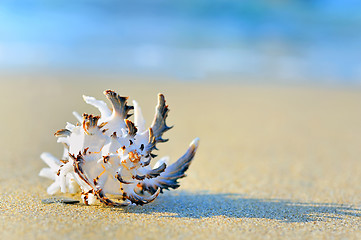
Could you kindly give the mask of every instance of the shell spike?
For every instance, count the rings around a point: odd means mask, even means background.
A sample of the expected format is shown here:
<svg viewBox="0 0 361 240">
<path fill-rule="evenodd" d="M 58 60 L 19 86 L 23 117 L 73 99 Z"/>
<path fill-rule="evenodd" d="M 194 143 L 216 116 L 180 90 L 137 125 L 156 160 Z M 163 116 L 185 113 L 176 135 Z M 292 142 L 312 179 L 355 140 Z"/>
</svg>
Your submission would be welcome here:
<svg viewBox="0 0 361 240">
<path fill-rule="evenodd" d="M 119 115 L 122 119 L 126 119 L 128 116 L 128 112 L 135 107 L 132 106 L 128 106 L 127 104 L 127 101 L 128 97 L 123 97 L 118 95 L 118 94 L 111 90 L 106 90 L 104 93 L 108 99 L 111 103 L 113 108 L 113 115 Z"/>
<path fill-rule="evenodd" d="M 83 95 L 83 98 L 86 103 L 91 105 L 97 108 L 98 108 L 99 112 L 100 112 L 102 117 L 104 118 L 109 117 L 111 116 L 111 112 L 104 101 L 102 101 L 98 100 L 93 97 Z"/>
<path fill-rule="evenodd" d="M 133 99 L 134 111 L 134 123 L 137 127 L 140 133 L 146 130 L 145 125 L 145 121 L 140 107 L 138 103 L 134 100 Z"/>
<path fill-rule="evenodd" d="M 155 145 L 159 142 L 165 142 L 166 140 L 162 138 L 163 133 L 172 128 L 166 125 L 166 119 L 168 115 L 169 110 L 168 105 L 164 104 L 166 103 L 165 98 L 163 94 L 158 94 L 158 103 L 156 107 L 155 114 L 153 122 L 151 126 L 151 131 L 150 136 L 154 137 L 155 138 L 151 140 L 153 141 L 149 141 L 150 145 L 148 148 L 151 150 L 156 149 Z"/>
<path fill-rule="evenodd" d="M 138 194 L 134 192 L 131 194 L 127 196 L 127 200 L 128 199 L 133 203 L 134 203 L 138 205 L 143 205 L 151 202 L 155 200 L 155 199 L 159 194 L 161 189 L 159 188 L 154 194 L 147 198 L 139 195 Z"/>
</svg>

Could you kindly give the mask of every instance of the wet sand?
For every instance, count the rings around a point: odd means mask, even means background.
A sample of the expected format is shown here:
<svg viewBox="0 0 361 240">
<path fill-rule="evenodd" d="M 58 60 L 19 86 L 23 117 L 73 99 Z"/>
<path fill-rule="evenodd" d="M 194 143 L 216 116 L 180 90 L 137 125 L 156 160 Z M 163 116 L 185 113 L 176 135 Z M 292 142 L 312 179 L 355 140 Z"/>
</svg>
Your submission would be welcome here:
<svg viewBox="0 0 361 240">
<path fill-rule="evenodd" d="M 94 77 L 87 84 L 82 78 L 79 83 L 69 78 L 64 83 L 60 77 L 47 81 L 50 77 L 23 79 L 16 82 L 6 81 L 12 77 L 2 76 L 0 92 L 0 107 L 1 111 L 0 142 L 2 150 L 0 184 L 0 239 L 127 239 L 281 239 L 342 238 L 361 239 L 361 89 L 309 87 L 277 87 L 228 84 L 187 83 L 152 81 L 131 83 L 135 79 L 117 80 L 114 76 L 105 79 Z M 200 146 L 186 178 L 182 179 L 180 188 L 161 195 L 152 203 L 144 206 L 133 206 L 122 208 L 105 207 L 99 204 L 95 206 L 55 204 L 42 204 L 41 199 L 47 198 L 46 189 L 52 181 L 37 176 L 40 169 L 46 165 L 38 157 L 44 150 L 61 157 L 62 148 L 53 135 L 55 131 L 64 127 L 66 122 L 75 122 L 72 111 L 95 113 L 98 111 L 82 101 L 82 94 L 104 99 L 102 91 L 109 88 L 138 101 L 149 124 L 152 120 L 158 92 L 163 92 L 171 109 L 167 123 L 175 127 L 165 134 L 171 141 L 159 145 L 159 157 L 167 155 L 174 161 L 183 154 L 191 141 L 196 137 L 200 137 Z M 79 199 L 78 195 L 67 194 L 68 198 Z"/>
</svg>

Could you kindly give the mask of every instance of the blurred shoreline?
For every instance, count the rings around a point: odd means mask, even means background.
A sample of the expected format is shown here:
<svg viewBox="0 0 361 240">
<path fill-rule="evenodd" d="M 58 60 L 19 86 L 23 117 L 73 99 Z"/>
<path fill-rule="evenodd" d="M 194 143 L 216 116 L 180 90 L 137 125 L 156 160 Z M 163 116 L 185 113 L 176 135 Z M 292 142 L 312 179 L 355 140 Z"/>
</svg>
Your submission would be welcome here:
<svg viewBox="0 0 361 240">
<path fill-rule="evenodd" d="M 34 84 L 37 85 L 44 83 L 50 84 L 55 83 L 72 83 L 75 85 L 89 85 L 98 86 L 101 90 L 108 84 L 123 84 L 126 86 L 139 86 L 144 85 L 157 87 L 161 86 L 165 87 L 168 86 L 172 88 L 175 86 L 202 86 L 205 88 L 222 86 L 227 87 L 258 86 L 269 89 L 278 88 L 286 88 L 325 89 L 332 89 L 346 91 L 357 91 L 361 90 L 361 84 L 357 82 L 344 82 L 337 79 L 281 79 L 272 77 L 266 78 L 225 74 L 214 75 L 203 78 L 183 78 L 173 77 L 166 74 L 148 74 L 141 72 L 128 74 L 124 73 L 92 71 L 69 71 L 51 70 L 47 69 L 42 71 L 35 70 L 18 72 L 12 71 L 4 71 L 0 72 L 0 86 L 5 87 L 11 85 L 16 85 L 21 88 Z"/>
</svg>

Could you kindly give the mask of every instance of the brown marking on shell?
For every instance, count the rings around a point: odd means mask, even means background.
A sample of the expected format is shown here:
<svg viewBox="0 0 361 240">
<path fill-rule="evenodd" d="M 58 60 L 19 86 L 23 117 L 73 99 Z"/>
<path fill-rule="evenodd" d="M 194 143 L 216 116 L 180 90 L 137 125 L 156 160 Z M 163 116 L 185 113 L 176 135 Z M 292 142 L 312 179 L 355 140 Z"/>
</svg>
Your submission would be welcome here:
<svg viewBox="0 0 361 240">
<path fill-rule="evenodd" d="M 82 168 L 82 164 L 84 163 L 84 160 L 80 152 L 77 156 L 76 158 L 74 154 L 70 154 L 69 152 L 69 156 L 74 160 L 73 162 L 74 172 L 87 184 L 92 188 L 94 187 L 92 185 L 86 176 L 85 175 Z"/>
<path fill-rule="evenodd" d="M 88 200 L 88 194 L 93 192 L 92 188 L 91 190 L 90 190 L 87 192 L 82 192 L 83 200 L 85 204 L 85 205 L 89 205 Z"/>
<path fill-rule="evenodd" d="M 124 191 L 122 195 L 122 200 L 125 201 L 127 197 L 127 195 Z"/>
<path fill-rule="evenodd" d="M 106 172 L 106 168 L 101 164 L 101 165 L 103 169 L 103 170 L 93 181 L 95 186 L 96 184 L 97 186 L 97 182 L 102 175 Z"/>
<path fill-rule="evenodd" d="M 130 170 L 126 165 L 126 160 L 123 160 L 121 163 L 124 168 L 128 170 Z"/>
<path fill-rule="evenodd" d="M 158 189 L 153 195 L 148 198 L 146 198 L 137 194 L 134 192 L 131 194 L 129 194 L 125 197 L 133 203 L 137 204 L 138 205 L 143 205 L 151 202 L 159 195 L 160 191 L 160 189 Z"/>
<path fill-rule="evenodd" d="M 84 149 L 82 154 L 85 155 L 86 155 L 88 150 L 89 150 L 89 147 L 88 147 Z"/>
<path fill-rule="evenodd" d="M 133 179 L 142 180 L 144 180 L 146 176 L 145 175 L 141 176 L 139 175 L 135 175 L 137 176 L 132 176 Z"/>
<path fill-rule="evenodd" d="M 90 154 L 93 153 L 93 154 L 97 154 L 101 152 L 104 146 L 105 145 L 103 145 L 98 152 L 94 152 L 96 151 L 92 152 L 89 151 L 88 153 Z M 79 151 L 79 153 L 80 153 L 80 152 Z"/>
<path fill-rule="evenodd" d="M 158 167 L 158 168 L 150 170 L 147 174 L 146 177 L 149 178 L 153 178 L 158 177 L 161 173 L 165 171 L 167 165 L 165 163 L 161 163 L 163 164 Z"/>
<path fill-rule="evenodd" d="M 110 157 L 108 154 L 107 156 L 103 156 L 103 162 L 106 163 L 109 161 Z"/>
<path fill-rule="evenodd" d="M 134 163 L 138 163 L 140 161 L 140 157 L 136 151 L 130 151 L 129 154 L 129 160 Z"/>
<path fill-rule="evenodd" d="M 98 200 L 108 206 L 117 206 L 115 207 L 127 206 L 130 204 L 128 203 L 123 203 L 115 202 L 109 199 L 105 194 L 101 188 L 97 187 L 97 189 L 93 191 Z"/>
<path fill-rule="evenodd" d="M 143 166 L 148 166 L 150 164 L 151 160 L 151 158 L 149 158 L 148 161 L 143 162 Z"/>
<path fill-rule="evenodd" d="M 115 176 L 115 178 L 121 183 L 126 184 L 130 184 L 133 182 L 128 182 L 123 179 L 120 174 L 121 173 L 117 173 Z"/>
<path fill-rule="evenodd" d="M 99 124 L 98 128 L 99 126 L 99 129 L 103 128 L 107 123 L 108 125 L 108 122 L 104 122 L 100 124 Z"/>
<path fill-rule="evenodd" d="M 70 136 L 72 132 L 70 130 L 66 129 L 63 129 L 59 130 L 53 134 L 57 137 L 68 137 Z"/>
<path fill-rule="evenodd" d="M 103 92 L 106 96 L 108 100 L 110 100 L 111 103 L 113 108 L 113 112 L 119 114 L 122 119 L 125 119 L 131 116 L 131 115 L 127 113 L 132 109 L 134 109 L 134 107 L 133 106 L 129 106 L 127 105 L 127 101 L 128 97 L 123 97 L 118 95 L 118 94 L 111 90 L 107 90 Z"/>
<path fill-rule="evenodd" d="M 83 121 L 82 125 L 84 130 L 88 135 L 89 133 L 89 129 L 96 127 L 97 127 L 98 120 L 100 119 L 100 116 L 94 116 L 91 114 L 89 115 L 85 113 L 83 115 Z"/>
<path fill-rule="evenodd" d="M 147 151 L 149 152 L 153 150 L 154 149 L 156 149 L 155 145 L 156 143 L 156 141 L 152 128 L 149 128 L 149 132 L 148 130 L 149 133 Z"/>
<path fill-rule="evenodd" d="M 125 122 L 128 129 L 128 133 L 129 135 L 134 137 L 136 134 L 138 130 L 132 121 L 131 121 L 127 119 L 125 119 Z"/>
</svg>

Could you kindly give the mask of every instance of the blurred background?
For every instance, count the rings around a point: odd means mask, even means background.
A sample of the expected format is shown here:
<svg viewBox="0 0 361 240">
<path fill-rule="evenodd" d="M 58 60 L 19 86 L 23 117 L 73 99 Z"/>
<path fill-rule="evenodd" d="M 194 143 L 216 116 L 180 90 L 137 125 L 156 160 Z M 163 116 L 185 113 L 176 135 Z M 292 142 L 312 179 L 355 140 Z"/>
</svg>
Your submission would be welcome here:
<svg viewBox="0 0 361 240">
<path fill-rule="evenodd" d="M 2 0 L 0 4 L 0 73 L 73 72 L 120 74 L 139 76 L 161 76 L 182 81 L 201 81 L 215 79 L 242 82 L 250 82 L 254 81 L 292 83 L 361 84 L 361 1 L 355 0 L 191 0 L 174 1 L 164 0 L 136 0 L 130 1 L 108 0 L 51 0 Z"/>
</svg>

